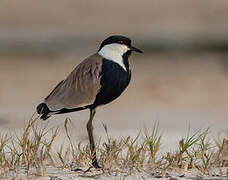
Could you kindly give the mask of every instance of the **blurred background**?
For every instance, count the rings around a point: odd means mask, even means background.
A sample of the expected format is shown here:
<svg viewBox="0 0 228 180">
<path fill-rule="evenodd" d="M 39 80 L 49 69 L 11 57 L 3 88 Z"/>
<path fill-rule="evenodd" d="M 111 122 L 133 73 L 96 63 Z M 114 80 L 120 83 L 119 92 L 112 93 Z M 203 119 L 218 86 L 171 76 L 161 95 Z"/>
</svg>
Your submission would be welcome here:
<svg viewBox="0 0 228 180">
<path fill-rule="evenodd" d="M 198 0 L 187 1 L 179 0 L 166 1 L 156 0 L 134 0 L 96 1 L 54 0 L 38 1 L 22 0 L 18 1 L 2 0 L 0 8 L 0 131 L 10 131 L 23 128 L 24 122 L 28 120 L 35 111 L 36 105 L 42 101 L 56 85 L 60 81 L 64 79 L 83 59 L 97 51 L 101 41 L 113 34 L 121 34 L 131 38 L 135 46 L 143 50 L 144 54 L 133 54 L 130 60 L 132 72 L 132 80 L 130 85 L 120 98 L 112 103 L 98 109 L 94 122 L 96 138 L 105 139 L 105 132 L 101 123 L 107 124 L 110 136 L 135 136 L 146 127 L 151 130 L 154 123 L 158 120 L 160 128 L 164 135 L 163 142 L 163 149 L 175 147 L 178 139 L 186 135 L 189 125 L 193 132 L 210 127 L 215 135 L 228 129 L 228 20 L 228 1 Z M 66 117 L 70 117 L 73 123 L 71 129 L 76 142 L 82 141 L 87 142 L 86 124 L 89 115 L 88 111 L 57 116 L 50 118 L 49 127 L 58 125 L 62 127 Z"/>
</svg>

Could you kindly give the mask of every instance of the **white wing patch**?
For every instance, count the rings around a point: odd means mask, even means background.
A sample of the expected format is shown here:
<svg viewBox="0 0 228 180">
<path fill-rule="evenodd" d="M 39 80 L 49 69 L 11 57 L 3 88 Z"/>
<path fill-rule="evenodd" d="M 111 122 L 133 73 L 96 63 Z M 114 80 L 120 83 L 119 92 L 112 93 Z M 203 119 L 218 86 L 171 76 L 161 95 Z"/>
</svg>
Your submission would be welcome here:
<svg viewBox="0 0 228 180">
<path fill-rule="evenodd" d="M 111 44 L 110 44 L 103 46 L 105 47 L 102 47 L 98 53 L 100 55 L 104 58 L 110 60 L 114 61 L 114 62 L 119 64 L 125 71 L 127 71 L 125 66 L 123 62 L 123 57 L 122 57 L 124 53 L 125 53 L 130 49 L 125 45 L 115 43 Z"/>
</svg>

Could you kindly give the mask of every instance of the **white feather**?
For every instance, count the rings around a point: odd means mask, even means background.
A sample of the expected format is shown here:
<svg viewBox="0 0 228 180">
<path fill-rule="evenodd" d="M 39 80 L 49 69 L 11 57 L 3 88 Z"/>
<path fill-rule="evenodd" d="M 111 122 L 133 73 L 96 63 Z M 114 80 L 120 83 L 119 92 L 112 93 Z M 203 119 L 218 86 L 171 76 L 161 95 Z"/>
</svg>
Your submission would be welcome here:
<svg viewBox="0 0 228 180">
<path fill-rule="evenodd" d="M 113 44 L 109 44 L 104 46 L 105 47 L 102 47 L 98 53 L 100 55 L 104 58 L 115 62 L 116 63 L 117 63 L 126 71 L 127 71 L 125 66 L 123 62 L 123 57 L 122 57 L 124 53 L 126 53 L 129 49 L 126 45 L 114 43 Z"/>
</svg>

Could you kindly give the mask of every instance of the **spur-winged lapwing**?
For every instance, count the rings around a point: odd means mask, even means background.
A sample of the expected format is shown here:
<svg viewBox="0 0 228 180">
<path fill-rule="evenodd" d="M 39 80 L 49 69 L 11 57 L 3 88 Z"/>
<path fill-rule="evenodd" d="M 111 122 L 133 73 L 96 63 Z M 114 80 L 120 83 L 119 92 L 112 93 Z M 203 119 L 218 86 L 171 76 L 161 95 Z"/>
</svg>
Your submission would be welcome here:
<svg viewBox="0 0 228 180">
<path fill-rule="evenodd" d="M 102 42 L 98 51 L 98 52 L 88 57 L 82 62 L 69 74 L 67 78 L 59 83 L 54 89 L 44 100 L 45 101 L 37 106 L 37 111 L 41 116 L 40 118 L 44 120 L 48 119 L 51 115 L 67 113 L 86 109 L 90 109 L 90 116 L 87 127 L 92 157 L 92 163 L 95 168 L 99 168 L 99 166 L 96 157 L 96 153 L 93 135 L 93 130 L 92 121 L 96 112 L 96 107 L 106 104 L 119 97 L 128 85 L 131 79 L 131 71 L 130 71 L 128 59 L 132 51 L 142 53 L 142 51 L 132 46 L 130 38 L 118 35 L 108 37 Z"/>
</svg>

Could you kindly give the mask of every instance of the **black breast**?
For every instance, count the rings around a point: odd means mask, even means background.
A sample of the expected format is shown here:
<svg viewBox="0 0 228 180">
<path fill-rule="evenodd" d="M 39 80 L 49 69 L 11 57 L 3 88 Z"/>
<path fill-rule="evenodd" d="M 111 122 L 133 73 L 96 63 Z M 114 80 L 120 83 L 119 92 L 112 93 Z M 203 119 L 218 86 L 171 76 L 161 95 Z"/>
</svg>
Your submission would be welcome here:
<svg viewBox="0 0 228 180">
<path fill-rule="evenodd" d="M 101 76 L 101 89 L 99 93 L 97 94 L 96 99 L 93 105 L 91 106 L 94 108 L 100 105 L 109 103 L 121 95 L 121 94 L 125 89 L 128 85 L 130 81 L 131 77 L 131 73 L 127 63 L 127 71 L 126 71 L 118 64 L 112 61 L 105 59 L 103 59 L 102 69 Z"/>
</svg>

